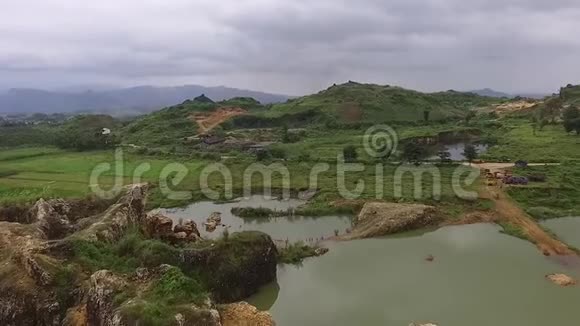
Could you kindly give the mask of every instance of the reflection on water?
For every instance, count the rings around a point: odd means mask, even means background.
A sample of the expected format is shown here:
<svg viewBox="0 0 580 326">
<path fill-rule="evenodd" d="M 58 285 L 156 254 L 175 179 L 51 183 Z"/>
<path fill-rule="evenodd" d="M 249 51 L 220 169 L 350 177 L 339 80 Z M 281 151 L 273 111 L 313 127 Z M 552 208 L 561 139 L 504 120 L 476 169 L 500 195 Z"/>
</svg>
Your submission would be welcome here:
<svg viewBox="0 0 580 326">
<path fill-rule="evenodd" d="M 451 155 L 450 159 L 454 161 L 461 161 L 466 159 L 463 153 L 465 149 L 466 143 L 455 143 L 457 144 L 444 145 L 444 150 L 448 151 Z M 487 150 L 488 146 L 483 144 L 473 144 L 479 154 L 485 153 Z"/>
<path fill-rule="evenodd" d="M 394 237 L 335 243 L 330 243 L 330 252 L 325 256 L 306 260 L 301 267 L 279 266 L 277 285 L 270 285 L 248 301 L 270 311 L 280 326 L 305 325 L 339 326 L 364 325 L 409 325 L 412 321 L 431 322 L 447 326 L 480 326 L 499 325 L 522 326 L 541 326 L 579 323 L 580 313 L 576 306 L 580 299 L 580 288 L 561 288 L 545 280 L 545 274 L 563 272 L 576 277 L 580 276 L 578 271 L 554 264 L 538 253 L 532 244 L 500 233 L 498 228 L 492 224 L 448 227 L 413 238 Z M 436 259 L 431 263 L 424 259 L 432 254 Z"/>
<path fill-rule="evenodd" d="M 206 232 L 202 226 L 208 216 L 214 212 L 220 212 L 222 219 L 221 223 L 229 227 L 229 233 L 244 231 L 261 231 L 267 233 L 274 239 L 280 241 L 288 240 L 292 242 L 299 241 L 314 242 L 334 236 L 334 231 L 338 230 L 342 233 L 351 226 L 351 218 L 347 216 L 307 217 L 297 216 L 274 218 L 254 218 L 248 219 L 235 216 L 230 212 L 233 207 L 261 207 L 285 211 L 290 208 L 295 208 L 305 203 L 305 201 L 294 199 L 280 201 L 262 196 L 252 196 L 250 198 L 228 203 L 198 202 L 185 208 L 177 209 L 164 209 L 159 211 L 176 222 L 181 218 L 185 220 L 192 219 L 196 222 L 203 237 L 214 238 L 221 236 L 224 228 L 219 226 L 215 232 Z"/>
<path fill-rule="evenodd" d="M 462 142 L 457 143 L 447 144 L 441 144 L 432 151 L 436 154 L 438 151 L 448 151 L 450 154 L 450 159 L 453 161 L 463 161 L 467 158 L 463 155 L 465 148 L 465 146 L 470 143 Z M 488 146 L 484 144 L 472 144 L 476 149 L 479 154 L 482 154 L 486 152 L 488 148 Z M 429 158 L 433 160 L 437 160 L 440 158 L 436 155 Z"/>
</svg>

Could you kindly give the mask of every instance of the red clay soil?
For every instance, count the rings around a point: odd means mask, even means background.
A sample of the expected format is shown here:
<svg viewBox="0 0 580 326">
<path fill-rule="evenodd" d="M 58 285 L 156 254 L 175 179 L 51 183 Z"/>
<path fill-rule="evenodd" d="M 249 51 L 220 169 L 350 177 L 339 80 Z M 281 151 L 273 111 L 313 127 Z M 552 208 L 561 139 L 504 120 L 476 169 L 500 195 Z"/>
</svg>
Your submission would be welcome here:
<svg viewBox="0 0 580 326">
<path fill-rule="evenodd" d="M 205 134 L 229 119 L 236 116 L 247 114 L 247 111 L 241 108 L 237 107 L 222 107 L 212 112 L 206 113 L 197 113 L 191 116 L 191 119 L 198 124 L 199 130 L 199 134 Z"/>
</svg>

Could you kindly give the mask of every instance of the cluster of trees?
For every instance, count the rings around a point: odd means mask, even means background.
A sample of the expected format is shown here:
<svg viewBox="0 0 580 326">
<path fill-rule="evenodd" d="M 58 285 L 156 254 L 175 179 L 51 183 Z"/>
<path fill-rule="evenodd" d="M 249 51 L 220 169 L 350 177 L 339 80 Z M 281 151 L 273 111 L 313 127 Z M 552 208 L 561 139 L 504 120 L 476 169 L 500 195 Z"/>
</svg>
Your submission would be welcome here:
<svg viewBox="0 0 580 326">
<path fill-rule="evenodd" d="M 57 132 L 55 139 L 55 145 L 60 148 L 65 149 L 79 151 L 101 150 L 114 148 L 120 141 L 114 134 L 103 134 L 102 129 L 92 130 L 85 130 L 78 128 L 71 128 L 69 129 L 65 129 Z"/>
<path fill-rule="evenodd" d="M 575 130 L 576 134 L 580 134 L 580 110 L 576 107 L 571 106 L 564 111 L 563 118 L 564 122 L 563 122 L 566 132 L 571 132 Z"/>
<path fill-rule="evenodd" d="M 79 151 L 100 150 L 109 149 L 113 148 L 120 143 L 120 140 L 113 131 L 120 125 L 111 117 L 104 115 L 89 115 L 87 116 L 80 116 L 70 121 L 58 129 L 55 134 L 55 145 L 60 148 Z"/>
<path fill-rule="evenodd" d="M 419 165 L 429 157 L 430 153 L 427 147 L 415 141 L 410 141 L 405 143 L 400 154 L 401 161 Z M 358 158 L 357 148 L 351 144 L 343 148 L 343 155 L 346 162 L 356 162 Z M 463 154 L 466 160 L 471 163 L 478 158 L 479 154 L 476 147 L 468 143 L 465 147 Z M 437 153 L 441 164 L 448 164 L 452 162 L 450 152 L 442 150 Z M 390 156 L 386 156 L 382 159 L 386 160 Z"/>
</svg>

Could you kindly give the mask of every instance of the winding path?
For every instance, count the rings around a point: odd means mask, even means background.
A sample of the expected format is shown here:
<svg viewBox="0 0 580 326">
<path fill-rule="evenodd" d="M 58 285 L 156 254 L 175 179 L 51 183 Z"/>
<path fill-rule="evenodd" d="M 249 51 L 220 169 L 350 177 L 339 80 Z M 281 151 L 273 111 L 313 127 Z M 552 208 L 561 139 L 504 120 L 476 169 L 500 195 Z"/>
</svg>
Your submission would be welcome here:
<svg viewBox="0 0 580 326">
<path fill-rule="evenodd" d="M 480 197 L 491 200 L 495 203 L 495 210 L 499 218 L 499 222 L 503 221 L 520 227 L 529 240 L 533 242 L 542 252 L 545 256 L 567 256 L 576 255 L 576 253 L 561 241 L 555 238 L 547 232 L 531 217 L 512 200 L 503 190 L 500 186 L 487 186 L 480 192 Z M 492 172 L 500 171 L 514 166 L 510 163 L 483 163 L 472 165 L 483 169 L 488 169 Z M 531 165 L 545 165 L 543 164 L 528 164 Z"/>
</svg>

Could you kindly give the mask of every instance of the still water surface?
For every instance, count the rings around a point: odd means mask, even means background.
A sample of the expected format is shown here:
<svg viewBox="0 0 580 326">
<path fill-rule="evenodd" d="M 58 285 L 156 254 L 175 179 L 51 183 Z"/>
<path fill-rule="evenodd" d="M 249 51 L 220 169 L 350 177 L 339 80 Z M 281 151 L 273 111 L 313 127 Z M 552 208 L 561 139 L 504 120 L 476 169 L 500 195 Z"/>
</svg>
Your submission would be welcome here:
<svg viewBox="0 0 580 326">
<path fill-rule="evenodd" d="M 290 208 L 295 208 L 305 203 L 305 201 L 294 199 L 280 201 L 258 195 L 230 203 L 218 204 L 211 202 L 201 202 L 193 204 L 185 208 L 160 210 L 163 214 L 171 218 L 176 222 L 181 218 L 185 220 L 192 219 L 196 222 L 203 237 L 214 238 L 221 236 L 224 230 L 221 226 L 215 232 L 206 232 L 202 224 L 206 221 L 207 217 L 214 212 L 220 212 L 222 217 L 222 224 L 229 226 L 229 233 L 244 231 L 261 231 L 266 233 L 276 240 L 288 240 L 292 242 L 301 241 L 308 242 L 311 238 L 313 243 L 320 239 L 334 236 L 334 231 L 338 230 L 342 235 L 351 225 L 351 218 L 347 216 L 310 217 L 294 216 L 294 217 L 246 219 L 231 215 L 231 209 L 235 207 L 261 207 L 279 210 L 286 210 Z"/>
<path fill-rule="evenodd" d="M 576 267 L 560 265 L 543 257 L 534 246 L 524 241 L 501 234 L 495 225 L 477 225 L 448 227 L 429 233 L 415 233 L 391 237 L 345 242 L 325 242 L 331 251 L 323 257 L 307 259 L 301 266 L 279 265 L 277 282 L 266 286 L 248 301 L 263 310 L 269 310 L 279 326 L 338 326 L 369 325 L 406 326 L 413 322 L 434 322 L 441 326 L 529 326 L 580 325 L 580 287 L 561 288 L 545 280 L 544 275 L 552 273 L 565 273 L 580 279 L 580 270 Z M 246 230 L 259 230 L 270 234 L 274 238 L 296 241 L 331 236 L 335 229 L 343 230 L 351 226 L 350 218 L 333 216 L 318 218 L 299 217 L 249 221 L 230 215 L 231 207 L 264 207 L 283 209 L 300 205 L 301 201 L 276 202 L 257 196 L 236 203 L 216 204 L 205 202 L 192 205 L 185 209 L 163 211 L 173 218 L 193 218 L 199 224 L 214 211 L 221 211 L 224 224 L 232 226 L 231 231 Z M 580 247 L 580 218 L 569 222 L 562 220 L 549 221 L 549 226 L 570 243 L 576 242 Z M 436 260 L 430 263 L 424 259 L 432 254 Z M 219 229 L 209 237 L 222 235 Z"/>
<path fill-rule="evenodd" d="M 301 325 L 305 326 L 398 325 L 406 326 L 413 322 L 433 322 L 443 326 L 525 326 L 580 325 L 580 287 L 561 288 L 543 279 L 546 274 L 564 272 L 577 278 L 580 274 L 578 270 L 558 265 L 541 256 L 534 246 L 524 241 L 501 234 L 494 225 L 472 225 L 445 228 L 419 236 L 363 240 L 330 244 L 330 251 L 326 256 L 306 260 L 302 267 L 279 266 L 277 282 L 266 287 L 248 301 L 260 308 L 270 311 L 280 326 Z M 435 262 L 427 262 L 424 258 L 431 253 L 435 258 Z"/>
</svg>

